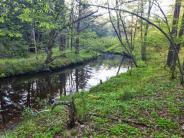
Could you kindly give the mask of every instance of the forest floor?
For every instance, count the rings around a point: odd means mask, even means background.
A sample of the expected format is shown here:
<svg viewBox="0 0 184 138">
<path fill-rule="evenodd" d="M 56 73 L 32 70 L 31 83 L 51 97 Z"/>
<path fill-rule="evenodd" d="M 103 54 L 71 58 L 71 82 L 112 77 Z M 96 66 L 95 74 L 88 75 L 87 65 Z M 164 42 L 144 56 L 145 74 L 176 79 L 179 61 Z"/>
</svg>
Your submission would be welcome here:
<svg viewBox="0 0 184 138">
<path fill-rule="evenodd" d="M 74 137 L 78 135 L 80 137 L 95 137 L 99 138 L 112 137 L 110 138 L 129 137 L 135 138 L 141 137 L 145 137 L 168 138 L 168 137 L 177 138 L 184 137 L 184 90 L 180 83 L 179 79 L 171 80 L 169 70 L 163 66 L 165 60 L 156 55 L 156 58 L 148 61 L 147 64 L 143 63 L 139 63 L 139 67 L 133 69 L 126 73 L 113 78 L 106 82 L 93 88 L 88 92 L 79 93 L 74 96 L 78 120 L 83 123 L 72 129 L 67 129 L 68 113 L 67 109 L 59 105 L 53 112 L 48 112 L 42 113 L 35 117 L 32 116 L 27 119 L 12 133 L 8 133 L 5 137 L 31 137 L 37 138 L 41 137 L 46 138 L 55 137 L 59 138 L 68 137 Z M 65 97 L 64 100 L 70 99 L 70 97 Z"/>
</svg>

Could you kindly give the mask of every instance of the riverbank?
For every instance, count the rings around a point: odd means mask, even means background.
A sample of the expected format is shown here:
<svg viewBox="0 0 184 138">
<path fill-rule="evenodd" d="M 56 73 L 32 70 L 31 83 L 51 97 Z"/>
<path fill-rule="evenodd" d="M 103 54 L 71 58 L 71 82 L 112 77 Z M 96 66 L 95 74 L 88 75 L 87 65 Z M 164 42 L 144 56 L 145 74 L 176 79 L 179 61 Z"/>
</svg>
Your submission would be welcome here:
<svg viewBox="0 0 184 138">
<path fill-rule="evenodd" d="M 54 100 L 59 100 L 60 98 L 71 94 L 72 95 L 77 92 L 83 90 L 88 90 L 93 87 L 99 84 L 100 80 L 104 82 L 110 78 L 116 76 L 121 60 L 121 56 L 112 54 L 104 54 L 91 61 L 81 64 L 70 67 L 64 69 L 51 72 L 40 73 L 33 75 L 29 75 L 10 78 L 0 80 L 1 94 L 1 110 L 0 115 L 2 119 L 0 125 L 0 131 L 7 130 L 16 127 L 16 124 L 22 121 L 22 117 L 23 109 L 30 108 L 33 110 L 37 110 L 39 111 L 45 108 L 50 103 Z M 120 68 L 120 73 L 126 72 L 128 67 L 126 63 Z"/>
<path fill-rule="evenodd" d="M 119 75 L 100 85 L 91 89 L 89 92 L 81 93 L 74 95 L 77 114 L 77 118 L 80 120 L 81 124 L 80 128 L 76 127 L 72 129 L 67 129 L 68 114 L 67 109 L 61 106 L 57 107 L 54 112 L 48 112 L 42 113 L 36 116 L 29 116 L 29 111 L 26 116 L 30 118 L 26 120 L 12 133 L 7 135 L 8 138 L 15 137 L 51 137 L 56 136 L 67 137 L 75 136 L 80 134 L 83 137 L 118 137 L 173 137 L 184 137 L 184 130 L 183 132 L 184 124 L 184 113 L 183 109 L 184 105 L 183 99 L 184 95 L 184 91 L 178 79 L 172 80 L 171 81 L 169 71 L 164 69 L 163 64 L 165 60 L 158 60 L 156 57 L 154 60 L 150 60 L 148 64 L 139 63 L 139 67 L 131 70 L 127 73 Z M 71 97 L 65 97 L 60 100 L 69 100 Z"/>
<path fill-rule="evenodd" d="M 76 55 L 74 50 L 71 51 L 71 49 L 67 49 L 63 52 L 66 53 L 63 55 L 59 49 L 60 48 L 53 48 L 53 56 L 54 60 L 48 65 L 52 72 L 53 71 L 75 65 L 84 63 L 96 58 L 101 54 L 108 52 L 116 53 L 120 53 L 123 49 L 119 46 L 117 46 L 118 41 L 113 37 L 104 37 L 106 38 L 91 39 L 87 39 L 82 41 L 82 42 L 85 46 L 82 47 L 79 54 L 77 55 Z M 17 76 L 23 75 L 34 74 L 45 71 L 43 67 L 46 56 L 45 52 L 42 51 L 36 55 L 37 54 L 29 54 L 25 57 L 9 58 L 1 58 L 0 61 L 0 78 L 4 78 L 8 77 Z"/>
<path fill-rule="evenodd" d="M 1 65 L 0 72 L 0 78 L 2 78 L 16 76 L 22 75 L 33 74 L 40 72 L 44 72 L 43 67 L 44 61 L 46 57 L 44 53 L 42 53 L 37 56 L 34 54 L 27 56 L 29 57 L 23 58 L 5 59 L 1 59 L 0 62 L 0 67 Z M 68 53 L 64 56 L 60 56 L 60 55 L 56 49 L 54 49 L 54 57 L 58 57 L 55 60 L 48 65 L 51 70 L 51 71 L 68 67 L 78 64 L 81 64 L 98 57 L 100 54 L 99 52 L 95 52 L 95 51 L 90 52 L 86 50 L 81 50 L 80 54 L 78 55 L 77 55 L 73 52 L 68 51 Z"/>
</svg>

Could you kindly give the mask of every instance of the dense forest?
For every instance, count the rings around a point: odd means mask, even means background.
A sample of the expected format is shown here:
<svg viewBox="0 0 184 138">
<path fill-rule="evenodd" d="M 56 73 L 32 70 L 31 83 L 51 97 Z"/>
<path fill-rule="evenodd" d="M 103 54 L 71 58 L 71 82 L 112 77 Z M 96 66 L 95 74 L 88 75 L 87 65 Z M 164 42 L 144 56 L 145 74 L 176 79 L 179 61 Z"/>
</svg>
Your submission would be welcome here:
<svg viewBox="0 0 184 138">
<path fill-rule="evenodd" d="M 183 47 L 184 43 L 184 0 L 1 0 L 0 3 L 0 137 L 7 138 L 54 138 L 91 137 L 103 138 L 107 137 L 112 138 L 127 137 L 138 138 L 136 137 L 177 138 L 184 137 L 184 51 Z"/>
</svg>

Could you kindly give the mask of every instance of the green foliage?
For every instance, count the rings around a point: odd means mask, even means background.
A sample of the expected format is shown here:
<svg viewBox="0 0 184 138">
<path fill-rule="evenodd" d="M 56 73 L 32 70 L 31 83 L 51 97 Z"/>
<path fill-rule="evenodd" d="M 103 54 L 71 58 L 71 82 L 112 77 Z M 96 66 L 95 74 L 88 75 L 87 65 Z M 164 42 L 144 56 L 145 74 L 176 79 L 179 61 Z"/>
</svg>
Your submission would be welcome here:
<svg viewBox="0 0 184 138">
<path fill-rule="evenodd" d="M 119 53 L 123 50 L 122 49 L 118 44 L 119 43 L 117 39 L 118 38 L 112 37 L 107 37 L 97 38 L 97 35 L 93 32 L 88 32 L 86 33 L 88 34 L 84 33 L 81 35 L 81 39 L 82 49 L 86 49 L 90 51 L 105 52 L 112 52 Z"/>
<path fill-rule="evenodd" d="M 68 113 L 66 111 L 63 107 L 56 107 L 52 112 L 50 111 L 46 111 L 41 113 L 36 116 L 31 115 L 31 114 L 30 111 L 24 111 L 28 113 L 25 114 L 29 114 L 29 118 L 25 118 L 25 119 L 22 123 L 14 132 L 10 133 L 8 133 L 6 137 L 9 138 L 23 137 L 27 137 L 40 138 L 40 137 L 49 138 L 55 135 L 55 134 L 63 132 L 63 130 L 66 126 Z M 27 115 L 26 116 L 28 117 Z"/>
<path fill-rule="evenodd" d="M 155 121 L 158 121 L 156 123 L 158 124 L 158 128 L 159 127 L 162 129 L 168 129 L 166 130 L 171 129 L 177 129 L 177 123 L 176 123 L 173 121 L 169 119 L 163 118 L 159 118 Z"/>
<path fill-rule="evenodd" d="M 126 124 L 118 124 L 114 126 L 110 129 L 110 133 L 113 135 L 119 136 L 126 137 L 134 136 L 135 137 L 139 135 L 140 131 L 138 129 Z"/>
<path fill-rule="evenodd" d="M 110 51 L 115 52 L 121 52 L 116 50 L 117 47 L 113 45 L 117 42 L 115 38 L 96 38 L 96 35 L 93 33 L 89 33 L 95 37 L 93 39 L 89 38 L 83 39 L 85 47 L 81 50 L 79 55 L 77 55 L 72 51 L 68 49 L 65 50 L 66 56 L 67 57 L 62 57 L 61 54 L 62 54 L 59 50 L 59 48 L 54 48 L 53 51 L 53 57 L 59 57 L 54 60 L 54 61 L 49 64 L 50 69 L 62 68 L 61 67 L 86 61 L 96 57 L 102 52 L 105 52 L 110 50 L 105 50 L 107 49 L 111 49 Z M 4 58 L 0 59 L 0 67 L 1 65 L 0 72 L 0 78 L 10 76 L 22 74 L 39 72 L 43 70 L 43 66 L 46 55 L 42 52 L 38 53 L 38 55 L 25 52 L 26 53 L 22 52 L 26 49 L 23 49 L 20 53 L 18 57 L 10 58 Z M 101 50 L 97 50 L 99 45 L 101 45 Z M 20 52 L 17 52 L 13 55 L 16 55 Z M 21 55 L 25 57 L 20 57 Z M 14 50 L 11 51 L 14 53 Z M 11 50 L 6 50 L 9 51 Z"/>
<path fill-rule="evenodd" d="M 148 47 L 149 46 L 160 48 L 160 47 L 163 48 L 167 47 L 168 46 L 168 42 L 166 38 L 164 37 L 166 36 L 162 36 L 164 35 L 159 32 L 159 31 L 152 28 L 149 32 L 147 40 Z"/>
<path fill-rule="evenodd" d="M 66 10 L 65 6 L 64 1 L 60 0 L 55 0 L 35 1 L 27 0 L 23 1 L 15 0 L 14 1 L 8 0 L 4 1 L 4 0 L 0 3 L 1 8 L 0 10 L 1 14 L 0 21 L 0 47 L 1 47 L 0 51 L 1 57 L 12 56 L 23 56 L 29 51 L 29 47 L 34 43 L 33 40 L 33 36 L 32 32 L 34 27 L 36 42 L 39 48 L 39 41 L 43 41 L 41 42 L 47 41 L 48 33 L 49 32 L 57 29 L 58 31 L 64 27 L 66 23 L 65 20 L 65 14 Z"/>
<path fill-rule="evenodd" d="M 24 119 L 26 120 L 32 118 L 33 114 L 34 114 L 33 111 L 29 108 L 25 108 L 22 114 Z"/>
<path fill-rule="evenodd" d="M 93 124 L 93 127 L 96 131 L 93 133 L 95 137 L 146 137 L 152 136 L 159 137 L 166 137 L 170 136 L 175 137 L 183 137 L 184 134 L 181 129 L 180 121 L 175 119 L 180 116 L 183 112 L 181 111 L 182 101 L 176 101 L 177 97 L 182 94 L 177 89 L 176 84 L 177 86 L 178 81 L 172 81 L 168 80 L 168 73 L 158 66 L 158 63 L 160 66 L 160 60 L 155 64 L 153 64 L 155 60 L 151 60 L 148 66 L 143 66 L 140 68 L 133 69 L 131 75 L 128 73 L 120 75 L 111 79 L 105 83 L 91 89 L 90 92 L 82 95 L 78 95 L 76 100 L 77 104 L 77 108 L 80 114 L 83 114 L 79 116 L 84 116 L 91 113 L 97 115 L 98 117 L 91 116 L 86 122 Z M 147 125 L 148 127 L 142 128 L 143 126 L 132 123 L 133 121 Z M 117 118 L 117 122 L 108 118 Z M 161 72 L 163 77 L 159 76 L 158 71 Z M 129 120 L 130 123 L 125 122 L 121 120 Z M 81 110 L 84 108 L 84 103 L 85 105 L 85 110 Z M 83 100 L 85 96 L 85 102 Z M 172 114 L 173 111 L 176 114 Z"/>
<path fill-rule="evenodd" d="M 123 91 L 123 94 L 120 99 L 124 101 L 129 100 L 133 98 L 135 94 L 136 93 L 132 92 L 134 90 L 127 91 L 127 89 L 124 93 Z"/>
<path fill-rule="evenodd" d="M 32 54 L 25 58 L 17 58 L 9 59 L 11 58 L 4 59 L 0 59 L 0 67 L 1 65 L 0 72 L 0 77 L 5 77 L 10 76 L 23 74 L 30 73 L 34 73 L 39 72 L 43 70 L 43 65 L 45 57 L 44 53 L 42 53 L 38 55 Z M 53 62 L 49 65 L 51 69 L 60 68 L 69 65 L 74 64 L 88 60 L 93 58 L 97 56 L 99 54 L 95 52 L 88 53 L 88 51 L 84 50 L 82 51 L 81 51 L 80 55 L 75 55 L 75 54 L 73 51 L 72 53 L 67 55 L 67 58 L 58 58 Z M 54 56 L 58 56 L 61 54 L 57 52 L 59 50 L 55 50 L 53 57 Z"/>
<path fill-rule="evenodd" d="M 141 63 L 141 67 L 134 69 L 129 73 L 121 74 L 100 85 L 93 88 L 88 92 L 80 93 L 74 95 L 78 118 L 90 127 L 90 129 L 84 128 L 85 136 L 104 137 L 169 137 L 178 138 L 184 136 L 183 129 L 182 131 L 179 117 L 183 115 L 182 108 L 184 104 L 182 99 L 183 95 L 183 89 L 178 89 L 178 84 L 179 80 L 169 80 L 169 74 L 160 66 L 160 62 L 164 59 L 160 59 L 156 61 L 150 60 L 147 66 Z M 63 136 L 66 133 L 64 125 L 62 121 L 56 122 L 62 116 L 61 109 L 55 109 L 54 113 L 44 113 L 36 117 L 32 117 L 26 123 L 24 122 L 14 133 L 13 131 L 14 136 L 25 136 L 42 137 L 43 135 L 46 137 L 52 137 L 58 134 Z M 77 131 L 73 131 L 74 135 L 76 135 Z M 82 55 L 86 55 L 85 51 Z M 66 97 L 66 99 L 70 99 L 70 97 Z M 162 75 L 158 74 L 159 71 Z M 94 116 L 90 114 L 96 114 Z"/>
</svg>

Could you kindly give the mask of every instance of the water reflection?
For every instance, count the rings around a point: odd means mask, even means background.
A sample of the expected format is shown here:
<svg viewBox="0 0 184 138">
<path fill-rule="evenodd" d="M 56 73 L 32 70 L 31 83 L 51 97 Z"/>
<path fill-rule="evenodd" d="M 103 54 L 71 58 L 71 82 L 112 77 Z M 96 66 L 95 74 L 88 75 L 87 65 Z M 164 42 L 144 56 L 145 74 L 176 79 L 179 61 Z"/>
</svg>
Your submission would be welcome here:
<svg viewBox="0 0 184 138">
<path fill-rule="evenodd" d="M 35 109 L 41 109 L 42 105 L 39 101 L 45 101 L 47 102 L 53 98 L 58 98 L 62 96 L 69 95 L 82 90 L 87 90 L 96 85 L 101 81 L 105 81 L 111 77 L 116 75 L 121 58 L 121 57 L 113 55 L 105 55 L 100 57 L 96 60 L 85 65 L 49 74 L 50 73 L 38 74 L 40 75 L 21 77 L 11 78 L 3 80 L 0 80 L 0 130 L 7 128 L 11 128 L 15 123 L 20 121 L 22 111 L 25 107 L 29 107 Z M 127 72 L 127 68 L 125 65 L 121 68 L 121 72 Z"/>
</svg>

